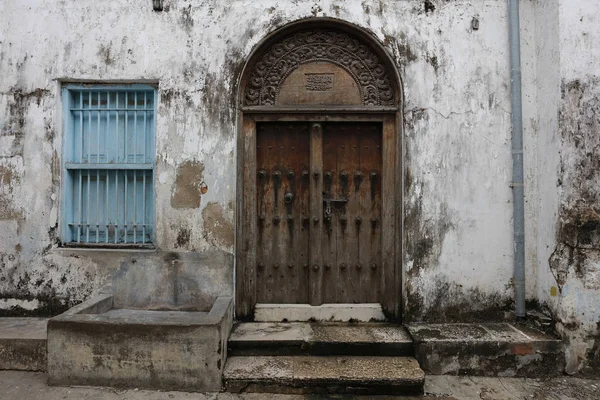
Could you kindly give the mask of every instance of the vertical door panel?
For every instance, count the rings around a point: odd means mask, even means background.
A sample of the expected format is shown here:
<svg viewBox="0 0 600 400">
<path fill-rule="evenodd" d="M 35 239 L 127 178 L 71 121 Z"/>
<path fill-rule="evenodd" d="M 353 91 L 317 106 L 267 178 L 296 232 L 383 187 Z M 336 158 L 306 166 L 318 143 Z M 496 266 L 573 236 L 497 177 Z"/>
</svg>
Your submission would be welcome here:
<svg viewBox="0 0 600 400">
<path fill-rule="evenodd" d="M 323 224 L 323 206 L 322 199 L 323 177 L 322 169 L 323 157 L 323 131 L 322 124 L 318 123 L 313 123 L 310 127 L 310 166 L 311 170 L 310 201 L 310 209 L 312 216 L 310 234 L 310 289 L 309 293 L 310 299 L 310 304 L 316 306 L 321 305 L 323 300 L 323 263 L 322 248 L 323 248 L 321 231 Z"/>
<path fill-rule="evenodd" d="M 380 302 L 381 298 L 380 289 L 382 264 L 381 257 L 381 223 L 382 207 L 381 172 L 382 160 L 381 131 L 379 126 L 375 125 L 364 126 L 364 130 L 360 136 L 360 173 L 359 177 L 361 182 L 359 193 L 360 212 L 362 220 L 359 233 L 359 259 L 362 267 L 361 274 L 362 301 L 367 303 Z"/>
<path fill-rule="evenodd" d="M 323 263 L 332 267 L 325 275 L 324 299 L 338 303 L 380 302 L 381 240 L 381 125 L 376 123 L 331 123 L 324 126 L 323 137 L 323 163 L 324 179 L 323 198 L 325 223 L 323 227 Z"/>
<path fill-rule="evenodd" d="M 328 210 L 327 205 L 323 202 L 325 207 L 322 240 L 322 253 L 324 270 L 323 273 L 323 301 L 326 303 L 336 303 L 338 298 L 338 281 L 343 275 L 339 267 L 337 256 L 338 229 L 334 229 L 334 224 L 339 223 L 338 209 L 336 204 L 331 204 Z M 338 143 L 333 140 L 329 140 L 330 135 L 326 135 L 323 141 L 323 180 L 322 197 L 326 197 L 327 193 L 337 193 L 338 189 L 338 179 L 334 179 L 334 175 L 338 157 L 337 148 Z"/>
<path fill-rule="evenodd" d="M 308 281 L 308 251 L 309 231 L 308 227 L 309 207 L 309 144 L 308 125 L 304 123 L 260 123 L 257 129 L 257 185 L 256 189 L 257 217 L 257 301 L 263 303 L 307 303 L 309 290 Z"/>
</svg>

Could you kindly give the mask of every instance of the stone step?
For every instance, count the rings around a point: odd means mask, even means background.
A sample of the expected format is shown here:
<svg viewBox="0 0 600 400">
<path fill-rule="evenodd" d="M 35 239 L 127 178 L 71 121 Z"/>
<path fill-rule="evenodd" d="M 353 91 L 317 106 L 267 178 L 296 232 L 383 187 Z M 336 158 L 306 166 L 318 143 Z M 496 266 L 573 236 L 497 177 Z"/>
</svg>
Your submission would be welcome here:
<svg viewBox="0 0 600 400">
<path fill-rule="evenodd" d="M 223 375 L 225 389 L 230 392 L 281 393 L 306 394 L 310 393 L 321 394 L 325 393 L 375 395 L 415 395 L 423 393 L 425 375 L 414 358 L 406 357 L 381 357 L 365 356 L 361 357 L 345 356 L 239 356 L 228 358 Z"/>
<path fill-rule="evenodd" d="M 312 321 L 329 322 L 381 322 L 386 320 L 381 304 L 377 303 L 347 304 L 340 303 L 334 304 L 324 304 L 317 306 L 312 306 L 308 304 L 262 304 L 260 303 L 255 305 L 254 321 L 259 322 L 308 322 Z"/>
<path fill-rule="evenodd" d="M 256 323 L 242 323 L 235 326 L 229 338 L 228 349 L 230 355 L 325 355 L 414 356 L 413 340 L 403 326 L 383 323 Z"/>
<path fill-rule="evenodd" d="M 499 323 L 471 324 L 419 324 L 409 325 L 408 329 L 415 342 L 416 357 L 422 367 L 428 374 L 441 375 L 513 376 L 524 377 L 548 377 L 560 375 L 564 369 L 564 358 L 563 343 L 558 339 L 519 324 Z"/>
<path fill-rule="evenodd" d="M 48 319 L 42 318 L 27 318 L 7 317 L 5 318 L 0 318 L 0 370 L 46 371 L 47 361 L 46 345 L 47 341 L 47 323 Z"/>
</svg>

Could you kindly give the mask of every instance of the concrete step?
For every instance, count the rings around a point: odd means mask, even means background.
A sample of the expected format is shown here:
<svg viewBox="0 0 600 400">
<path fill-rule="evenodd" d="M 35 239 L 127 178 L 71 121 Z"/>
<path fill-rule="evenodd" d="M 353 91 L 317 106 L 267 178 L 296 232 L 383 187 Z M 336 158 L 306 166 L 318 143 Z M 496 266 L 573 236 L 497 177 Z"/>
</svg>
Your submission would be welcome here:
<svg viewBox="0 0 600 400">
<path fill-rule="evenodd" d="M 228 350 L 230 355 L 325 355 L 414 356 L 414 350 L 413 341 L 404 327 L 385 323 L 256 323 L 240 323 L 234 327 L 228 342 Z"/>
<path fill-rule="evenodd" d="M 46 371 L 47 359 L 46 347 L 47 339 L 47 319 L 43 318 L 24 318 L 9 317 L 5 318 L 0 318 L 0 370 Z"/>
<path fill-rule="evenodd" d="M 423 393 L 425 375 L 414 358 L 404 357 L 378 357 L 366 356 L 362 357 L 344 356 L 238 356 L 229 358 L 224 369 L 224 385 L 226 390 L 232 392 L 286 393 L 291 394 L 325 393 L 375 395 L 414 395 Z"/>
<path fill-rule="evenodd" d="M 416 357 L 422 367 L 428 374 L 443 375 L 511 376 L 526 377 L 548 377 L 560 375 L 564 369 L 564 358 L 563 343 L 558 339 L 524 326 L 506 323 L 483 323 L 481 324 L 421 324 L 409 325 L 408 329 L 415 342 Z"/>
</svg>

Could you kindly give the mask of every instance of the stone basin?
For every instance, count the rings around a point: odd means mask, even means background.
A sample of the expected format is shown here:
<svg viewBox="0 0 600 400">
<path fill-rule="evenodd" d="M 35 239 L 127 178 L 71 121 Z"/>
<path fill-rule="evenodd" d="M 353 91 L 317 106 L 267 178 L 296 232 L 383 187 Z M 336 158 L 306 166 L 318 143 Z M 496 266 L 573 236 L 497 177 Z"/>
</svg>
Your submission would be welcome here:
<svg viewBox="0 0 600 400">
<path fill-rule="evenodd" d="M 93 298 L 48 321 L 48 382 L 52 385 L 71 385 L 104 386 L 189 391 L 220 391 L 222 387 L 222 373 L 226 358 L 227 342 L 232 325 L 232 297 L 217 297 L 209 311 L 174 311 L 115 308 L 112 294 L 105 294 Z"/>
</svg>

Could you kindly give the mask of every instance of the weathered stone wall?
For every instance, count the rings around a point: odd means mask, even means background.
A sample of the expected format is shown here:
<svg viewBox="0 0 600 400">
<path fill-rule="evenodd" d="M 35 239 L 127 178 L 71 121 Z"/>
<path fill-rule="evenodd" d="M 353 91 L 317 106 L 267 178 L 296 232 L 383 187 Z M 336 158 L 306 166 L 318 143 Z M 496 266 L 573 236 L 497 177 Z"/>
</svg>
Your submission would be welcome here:
<svg viewBox="0 0 600 400">
<path fill-rule="evenodd" d="M 461 320 L 504 316 L 512 300 L 512 241 L 510 173 L 510 115 L 506 5 L 504 1 L 404 1 L 400 2 L 300 1 L 288 6 L 276 1 L 166 1 L 164 13 L 153 13 L 149 4 L 118 1 L 60 3 L 32 0 L 6 3 L 2 17 L 2 98 L 0 108 L 4 110 L 2 140 L 3 191 L 2 246 L 3 267 L 0 297 L 9 299 L 4 308 L 14 304 L 37 309 L 49 303 L 78 302 L 107 283 L 123 281 L 124 264 L 133 284 L 143 281 L 131 301 L 136 304 L 158 296 L 166 306 L 177 306 L 178 300 L 162 292 L 178 286 L 174 280 L 218 282 L 223 294 L 230 294 L 232 285 L 233 215 L 235 192 L 236 79 L 251 49 L 269 32 L 290 21 L 313 16 L 327 16 L 344 19 L 374 33 L 396 61 L 404 84 L 405 222 L 406 317 L 411 320 Z M 158 252 L 101 252 L 57 249 L 60 194 L 61 123 L 60 92 L 61 80 L 138 81 L 158 82 L 160 103 L 157 117 L 156 200 Z M 173 253 L 217 253 L 210 267 L 186 267 L 183 275 L 173 271 Z M 195 184 L 204 178 L 210 190 L 202 196 Z"/>
<path fill-rule="evenodd" d="M 0 164 L 0 312 L 53 313 L 109 285 L 123 304 L 164 308 L 209 307 L 215 296 L 232 294 L 234 245 L 236 98 L 239 74 L 254 46 L 274 29 L 301 18 L 326 16 L 343 19 L 373 33 L 384 45 L 396 63 L 404 86 L 404 296 L 407 321 L 498 319 L 509 316 L 512 305 L 512 217 L 509 70 L 506 0 L 307 1 L 245 0 L 228 1 L 166 0 L 164 12 L 152 12 L 151 1 L 78 1 L 24 0 L 0 2 Z M 598 79 L 592 70 L 600 55 L 595 46 L 600 8 L 583 0 L 521 1 L 526 187 L 527 298 L 560 319 L 559 330 L 574 341 L 572 361 L 594 353 L 599 307 L 597 226 L 598 156 L 597 116 Z M 156 251 L 102 251 L 59 249 L 62 125 L 60 89 L 64 81 L 147 82 L 158 85 L 159 95 L 156 132 Z M 197 183 L 204 179 L 209 191 L 203 195 Z"/>
<path fill-rule="evenodd" d="M 593 2 L 581 0 L 554 0 L 548 2 L 538 1 L 537 39 L 538 61 L 538 119 L 539 123 L 538 156 L 539 195 L 538 232 L 538 270 L 537 289 L 539 302 L 552 313 L 556 321 L 556 328 L 567 341 L 567 372 L 597 372 L 600 365 L 600 139 L 598 134 L 600 126 L 600 79 L 595 67 L 600 60 L 600 50 L 597 45 L 600 35 L 598 24 L 600 20 L 600 8 Z"/>
</svg>

